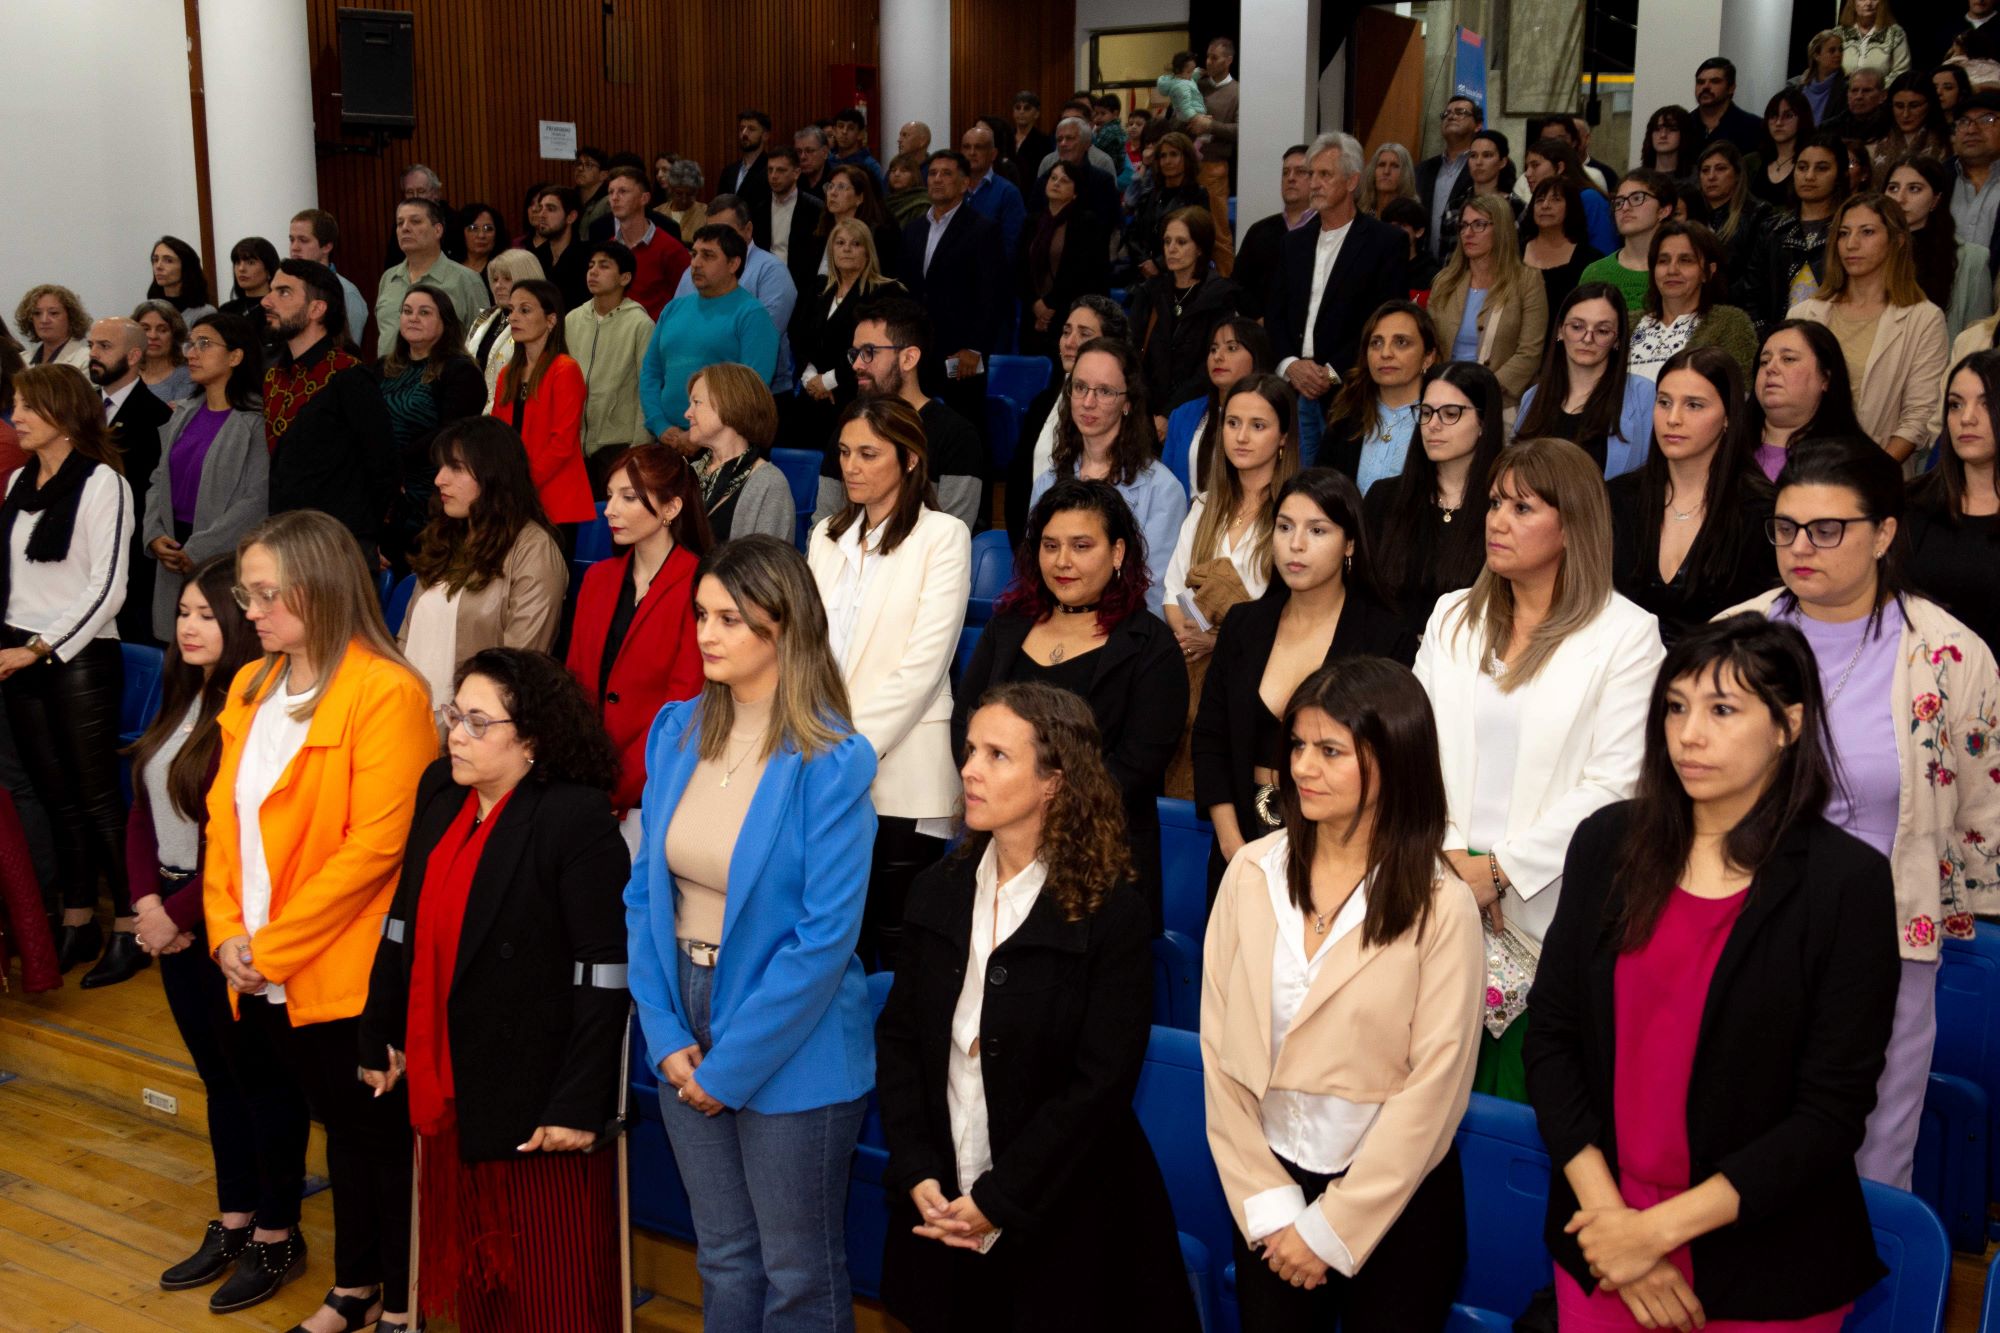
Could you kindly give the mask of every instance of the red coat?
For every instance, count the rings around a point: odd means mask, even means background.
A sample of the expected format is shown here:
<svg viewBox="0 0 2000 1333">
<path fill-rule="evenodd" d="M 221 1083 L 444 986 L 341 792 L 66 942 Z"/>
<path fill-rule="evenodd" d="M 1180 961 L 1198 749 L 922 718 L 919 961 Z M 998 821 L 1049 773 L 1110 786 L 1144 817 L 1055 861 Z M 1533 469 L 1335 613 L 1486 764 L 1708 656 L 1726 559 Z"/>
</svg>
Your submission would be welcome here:
<svg viewBox="0 0 2000 1333">
<path fill-rule="evenodd" d="M 620 757 L 620 777 L 612 792 L 612 804 L 620 815 L 639 804 L 646 780 L 645 743 L 655 717 L 667 703 L 693 698 L 703 687 L 704 675 L 695 639 L 692 604 L 697 556 L 676 545 L 639 604 L 611 670 L 604 695 L 598 696 L 602 657 L 615 606 L 630 569 L 631 552 L 592 564 L 583 578 L 575 612 L 566 665 L 589 699 L 598 700 L 602 720 Z"/>
<path fill-rule="evenodd" d="M 531 474 L 547 517 L 555 524 L 588 523 L 597 516 L 581 443 L 581 430 L 587 396 L 587 384 L 578 363 L 567 355 L 559 355 L 550 364 L 533 396 L 527 401 L 521 423 L 514 423 L 514 404 L 511 398 L 496 400 L 492 416 L 515 426 L 524 440 Z"/>
</svg>

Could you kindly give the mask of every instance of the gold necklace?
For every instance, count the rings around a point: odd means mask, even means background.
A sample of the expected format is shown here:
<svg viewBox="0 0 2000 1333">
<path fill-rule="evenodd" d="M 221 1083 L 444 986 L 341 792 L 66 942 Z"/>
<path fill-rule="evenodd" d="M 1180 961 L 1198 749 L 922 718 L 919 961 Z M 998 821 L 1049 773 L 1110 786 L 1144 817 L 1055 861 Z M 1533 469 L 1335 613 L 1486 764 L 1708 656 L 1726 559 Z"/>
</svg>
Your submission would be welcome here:
<svg viewBox="0 0 2000 1333">
<path fill-rule="evenodd" d="M 732 764 L 727 765 L 724 775 L 719 784 L 719 788 L 727 788 L 733 775 L 756 751 L 762 738 L 753 738 L 751 744 L 747 746 L 742 756 Z M 726 741 L 724 759 L 727 763 L 727 743 Z"/>
</svg>

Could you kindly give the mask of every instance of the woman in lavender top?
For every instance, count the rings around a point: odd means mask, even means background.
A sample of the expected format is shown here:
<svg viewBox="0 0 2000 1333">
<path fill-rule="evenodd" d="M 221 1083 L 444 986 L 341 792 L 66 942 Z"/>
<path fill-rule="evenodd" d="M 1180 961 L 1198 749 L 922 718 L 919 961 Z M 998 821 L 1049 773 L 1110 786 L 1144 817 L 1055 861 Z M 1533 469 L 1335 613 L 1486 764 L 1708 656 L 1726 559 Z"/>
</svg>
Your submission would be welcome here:
<svg viewBox="0 0 2000 1333">
<path fill-rule="evenodd" d="M 178 600 L 187 574 L 211 557 L 234 550 L 239 539 L 267 515 L 269 453 L 261 408 L 262 350 L 258 332 L 240 316 L 213 312 L 196 321 L 184 350 L 196 393 L 176 405 L 172 416 L 160 429 L 162 446 L 140 522 L 145 551 L 161 566 L 154 585 L 152 614 L 156 638 L 172 642 Z"/>
<path fill-rule="evenodd" d="M 1993 838 L 2000 837 L 2000 771 L 1993 752 L 2000 739 L 2000 683 L 1993 656 L 1977 635 L 1932 602 L 1910 592 L 1904 580 L 1904 488 L 1900 464 L 1871 440 L 1855 435 L 1810 441 L 1788 452 L 1768 530 L 1784 587 L 1735 609 L 1757 610 L 1802 629 L 1817 658 L 1842 782 L 1825 818 L 1889 856 L 1895 884 L 1902 974 L 1886 1063 L 1857 1163 L 1863 1177 L 1908 1189 L 1936 1028 L 1934 993 L 1942 938 L 1972 936 L 1975 912 L 2000 909 Z"/>
<path fill-rule="evenodd" d="M 1811 439 L 1864 434 L 1853 411 L 1853 394 L 1845 357 L 1831 331 L 1822 324 L 1792 318 L 1771 326 L 1764 335 L 1750 392 L 1758 442 L 1753 456 L 1767 478 L 1775 482 L 1785 463 L 1790 448 Z"/>
</svg>

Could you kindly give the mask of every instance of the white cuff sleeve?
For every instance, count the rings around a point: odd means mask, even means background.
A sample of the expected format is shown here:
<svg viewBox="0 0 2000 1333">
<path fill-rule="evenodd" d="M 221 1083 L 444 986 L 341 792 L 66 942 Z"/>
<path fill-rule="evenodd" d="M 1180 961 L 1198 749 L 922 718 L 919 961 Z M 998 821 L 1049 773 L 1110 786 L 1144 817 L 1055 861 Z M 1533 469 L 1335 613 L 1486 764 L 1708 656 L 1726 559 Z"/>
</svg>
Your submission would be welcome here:
<svg viewBox="0 0 2000 1333">
<path fill-rule="evenodd" d="M 1299 1236 L 1318 1257 L 1336 1272 L 1348 1277 L 1353 1277 L 1357 1267 L 1352 1254 L 1327 1221 L 1316 1200 L 1303 1208 L 1292 1222 Z"/>
<path fill-rule="evenodd" d="M 1301 358 L 1295 356 L 1281 359 L 1276 368 L 1276 374 L 1282 377 L 1286 375 L 1290 366 Z"/>
<path fill-rule="evenodd" d="M 835 392 L 838 387 L 837 372 L 832 370 L 819 373 L 818 378 L 823 387 L 830 393 Z"/>
<path fill-rule="evenodd" d="M 1268 1190 L 1248 1198 L 1244 1203 L 1245 1237 L 1252 1242 L 1260 1241 L 1293 1223 L 1306 1205 L 1302 1189 L 1295 1184 Z"/>
</svg>

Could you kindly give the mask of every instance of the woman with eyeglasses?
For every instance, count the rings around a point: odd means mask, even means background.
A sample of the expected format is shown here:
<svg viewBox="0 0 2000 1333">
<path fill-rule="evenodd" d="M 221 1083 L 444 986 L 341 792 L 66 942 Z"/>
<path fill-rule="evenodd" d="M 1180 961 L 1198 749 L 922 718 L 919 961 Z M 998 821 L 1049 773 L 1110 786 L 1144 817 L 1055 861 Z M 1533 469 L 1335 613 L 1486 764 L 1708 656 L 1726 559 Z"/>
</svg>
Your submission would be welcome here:
<svg viewBox="0 0 2000 1333">
<path fill-rule="evenodd" d="M 1129 340 L 1129 318 L 1124 309 L 1105 295 L 1087 295 L 1077 298 L 1066 313 L 1057 344 L 1056 371 L 1047 386 L 1024 406 L 1022 430 L 1009 470 L 1006 491 L 1006 521 L 1010 539 L 1018 546 L 1030 505 L 1028 497 L 1036 478 L 1051 467 L 1056 439 L 1069 393 L 1069 378 L 1082 347 L 1100 337 L 1123 343 Z M 1162 457 L 1171 457 L 1167 446 L 1162 447 Z"/>
<path fill-rule="evenodd" d="M 1935 603 L 1912 592 L 1905 573 L 1904 482 L 1895 460 L 1864 437 L 1816 440 L 1792 450 L 1779 479 L 1773 517 L 1766 526 L 1784 587 L 1740 606 L 1798 626 L 1815 655 L 1842 780 L 1825 817 L 1889 858 L 1895 882 L 1897 943 L 1903 960 L 1893 1033 L 1858 1162 L 1863 1176 L 1899 1188 L 1909 1188 L 1936 1027 L 1935 986 L 1942 939 L 1972 937 L 1975 907 L 1985 906 L 2000 856 L 2000 784 L 1988 779 L 1986 755 L 1999 742 L 2000 688 L 1993 656 L 1978 635 Z"/>
<path fill-rule="evenodd" d="M 1539 379 L 1524 392 L 1514 428 L 1517 438 L 1556 437 L 1577 444 L 1599 463 L 1607 479 L 1634 471 L 1643 461 L 1650 430 L 1653 395 L 1650 381 L 1628 373 L 1626 354 L 1628 317 L 1622 293 L 1607 283 L 1586 283 L 1576 288 L 1563 301 Z"/>
<path fill-rule="evenodd" d="M 235 550 L 240 538 L 267 515 L 269 452 L 261 404 L 262 338 L 249 324 L 235 316 L 213 313 L 199 320 L 185 348 L 189 373 L 202 394 L 177 404 L 173 415 L 161 429 L 161 456 L 147 492 L 146 511 L 139 516 L 141 543 L 163 572 L 155 579 L 151 613 L 155 638 L 171 643 L 183 581 L 200 563 Z"/>
<path fill-rule="evenodd" d="M 372 575 L 346 525 L 317 510 L 277 514 L 254 528 L 240 543 L 234 597 L 255 628 L 264 655 L 238 672 L 218 721 L 223 739 L 217 775 L 209 790 L 204 902 L 208 939 L 247 1039 L 266 1041 L 326 1131 L 329 1172 L 335 1196 L 334 1283 L 312 1320 L 315 1329 L 406 1329 L 412 1170 L 408 1104 L 401 1089 L 377 1097 L 357 1076 L 361 1013 L 406 843 L 419 777 L 439 753 L 428 688 L 399 652 L 384 623 Z M 228 1309 L 262 1300 L 306 1270 L 306 1243 L 295 1228 L 282 1241 L 248 1243 L 225 1287 Z"/>
<path fill-rule="evenodd" d="M 490 260 L 506 249 L 510 234 L 497 208 L 484 203 L 472 203 L 459 211 L 455 252 L 450 257 L 483 277 Z"/>
<path fill-rule="evenodd" d="M 452 1318 L 468 1332 L 563 1324 L 615 1328 L 622 1303 L 617 1155 L 599 1150 L 615 1138 L 629 999 L 623 888 L 630 860 L 606 800 L 618 759 L 582 692 L 557 661 L 539 652 L 500 646 L 477 651 L 457 667 L 451 700 L 438 710 L 449 753 L 426 768 L 417 791 L 397 887 L 373 962 L 359 1036 L 361 1077 L 378 1095 L 406 1089 L 409 1120 L 421 1146 L 417 1251 L 421 1315 Z"/>
<path fill-rule="evenodd" d="M 1428 309 L 1450 361 L 1476 361 L 1493 371 L 1511 405 L 1534 380 L 1549 326 L 1545 289 L 1539 275 L 1522 264 L 1511 202 L 1499 194 L 1475 194 L 1462 205 L 1457 247 L 1434 282 Z"/>
</svg>

